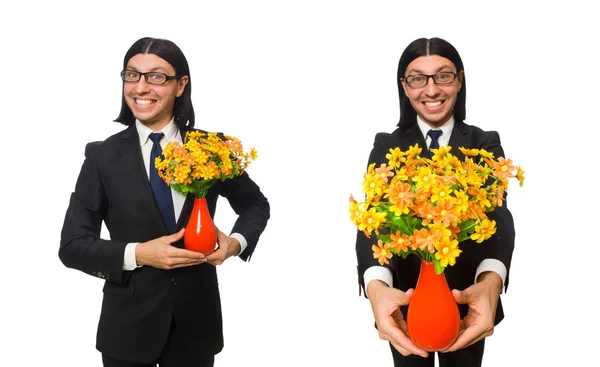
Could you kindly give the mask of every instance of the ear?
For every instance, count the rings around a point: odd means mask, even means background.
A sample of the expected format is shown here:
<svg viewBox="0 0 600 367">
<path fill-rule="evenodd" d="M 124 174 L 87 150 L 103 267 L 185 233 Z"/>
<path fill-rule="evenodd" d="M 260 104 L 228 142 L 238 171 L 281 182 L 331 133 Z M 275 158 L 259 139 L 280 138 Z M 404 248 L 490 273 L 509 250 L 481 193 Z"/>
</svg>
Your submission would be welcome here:
<svg viewBox="0 0 600 367">
<path fill-rule="evenodd" d="M 177 92 L 176 96 L 177 98 L 181 96 L 184 92 L 185 88 L 187 85 L 189 81 L 189 77 L 186 75 L 178 79 Z"/>
<path fill-rule="evenodd" d="M 461 88 L 462 88 L 462 84 L 464 72 L 464 70 L 462 70 L 459 72 L 458 81 L 458 91 L 456 92 L 460 92 Z"/>
<path fill-rule="evenodd" d="M 405 95 L 408 96 L 407 87 L 408 89 L 408 87 L 405 80 L 403 79 L 400 80 L 400 81 L 402 85 Z"/>
</svg>

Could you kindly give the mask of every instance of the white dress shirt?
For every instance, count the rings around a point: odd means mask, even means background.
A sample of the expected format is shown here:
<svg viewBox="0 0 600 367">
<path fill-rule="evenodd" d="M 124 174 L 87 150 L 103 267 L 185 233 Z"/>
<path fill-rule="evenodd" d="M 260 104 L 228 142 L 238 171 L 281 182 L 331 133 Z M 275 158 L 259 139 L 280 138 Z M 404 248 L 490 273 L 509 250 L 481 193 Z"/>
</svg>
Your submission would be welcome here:
<svg viewBox="0 0 600 367">
<path fill-rule="evenodd" d="M 496 259 L 485 259 L 477 266 L 474 282 L 477 282 L 477 279 L 480 274 L 487 271 L 492 271 L 498 274 L 502 280 L 502 288 L 503 290 L 507 271 L 505 265 L 500 261 Z M 390 269 L 382 266 L 372 266 L 366 270 L 363 276 L 364 278 L 365 289 L 371 280 L 380 280 L 388 284 L 390 287 L 393 286 L 393 277 Z M 455 122 L 454 117 L 453 117 L 438 129 L 442 131 L 442 133 L 438 139 L 438 142 L 440 147 L 448 145 Z M 431 144 L 431 139 L 427 134 L 431 127 L 422 121 L 418 115 L 417 117 L 417 123 L 426 141 L 427 147 Z M 459 147 L 452 147 L 453 150 Z"/>
<path fill-rule="evenodd" d="M 149 165 L 151 164 L 150 159 L 153 142 L 149 139 L 149 135 L 154 132 L 136 119 L 135 124 L 138 133 L 142 156 L 146 172 L 149 179 Z M 170 141 L 175 141 L 183 143 L 178 126 L 172 121 L 160 131 L 164 134 L 160 141 L 161 148 L 164 148 Z M 123 270 L 134 270 L 137 266 L 135 251 L 138 243 L 129 243 L 126 247 L 124 255 Z M 171 192 L 172 196 L 176 222 L 178 221 L 181 211 L 185 202 L 186 196 L 178 192 L 171 188 Z M 244 251 L 247 246 L 247 242 L 243 235 L 237 233 L 233 233 L 229 236 L 239 241 L 241 249 L 238 254 Z"/>
</svg>

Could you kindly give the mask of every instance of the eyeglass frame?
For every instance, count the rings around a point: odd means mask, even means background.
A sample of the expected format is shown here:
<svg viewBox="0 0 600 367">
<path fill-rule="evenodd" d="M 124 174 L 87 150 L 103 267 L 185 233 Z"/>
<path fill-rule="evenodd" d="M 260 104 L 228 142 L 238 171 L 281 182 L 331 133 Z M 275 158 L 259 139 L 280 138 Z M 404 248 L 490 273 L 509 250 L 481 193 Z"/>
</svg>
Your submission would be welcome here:
<svg viewBox="0 0 600 367">
<path fill-rule="evenodd" d="M 170 80 L 182 78 L 184 76 L 170 76 L 164 73 L 158 72 L 145 72 L 145 73 L 134 70 L 133 70 L 126 69 L 121 71 L 121 79 L 125 82 L 139 82 L 143 76 L 145 80 L 145 82 L 150 84 L 157 85 L 162 85 L 166 84 Z M 149 82 L 147 75 L 150 74 L 160 74 L 165 76 L 166 80 L 162 83 L 154 83 L 150 81 Z M 128 72 L 126 71 L 134 72 L 139 74 L 139 78 L 135 81 L 131 81 L 125 80 L 125 72 Z"/>
<path fill-rule="evenodd" d="M 433 74 L 429 75 L 425 74 L 412 74 L 406 77 L 401 77 L 400 79 L 401 81 L 406 83 L 410 88 L 424 88 L 428 83 L 430 77 L 434 82 L 434 84 L 439 85 L 447 85 L 451 84 L 459 77 L 460 73 L 448 72 L 440 72 Z M 424 85 L 418 87 L 414 87 L 409 84 L 406 79 L 411 76 L 419 76 L 426 77 L 426 81 Z M 441 74 L 451 74 L 454 76 L 453 80 L 447 83 L 440 83 L 435 80 L 434 76 L 438 75 Z"/>
</svg>

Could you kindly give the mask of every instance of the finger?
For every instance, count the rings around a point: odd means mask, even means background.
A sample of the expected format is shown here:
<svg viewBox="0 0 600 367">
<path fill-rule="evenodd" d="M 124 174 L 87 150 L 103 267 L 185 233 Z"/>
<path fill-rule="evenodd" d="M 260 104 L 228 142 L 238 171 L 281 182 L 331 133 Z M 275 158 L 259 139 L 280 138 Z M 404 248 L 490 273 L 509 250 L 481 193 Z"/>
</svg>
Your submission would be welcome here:
<svg viewBox="0 0 600 367">
<path fill-rule="evenodd" d="M 404 294 L 404 296 L 401 303 L 399 304 L 402 305 L 407 306 L 410 302 L 414 293 L 414 289 L 413 288 L 409 288 Z"/>
<path fill-rule="evenodd" d="M 170 244 L 171 244 L 180 240 L 183 236 L 185 231 L 185 227 L 179 231 L 166 237 L 167 242 Z"/>
<path fill-rule="evenodd" d="M 412 354 L 411 352 L 399 345 L 393 342 L 390 342 L 391 345 L 401 354 L 406 357 Z"/>
<path fill-rule="evenodd" d="M 171 247 L 169 253 L 168 251 L 168 256 L 172 259 L 205 259 L 206 257 L 203 253 L 174 247 Z"/>
<path fill-rule="evenodd" d="M 222 246 L 223 243 L 227 241 L 229 237 L 224 233 L 220 231 L 217 231 L 217 242 L 219 246 Z"/>
<path fill-rule="evenodd" d="M 459 335 L 457 339 L 450 347 L 442 352 L 452 352 L 464 348 L 469 345 L 473 344 L 487 336 L 485 330 L 481 330 L 481 327 L 473 326 L 475 327 L 470 327 L 466 329 L 461 333 Z"/>
<path fill-rule="evenodd" d="M 416 354 L 425 357 L 428 355 L 426 351 L 416 346 L 408 336 L 404 333 L 400 331 L 400 329 L 389 324 L 388 325 L 384 324 L 385 325 L 380 325 L 381 329 L 381 333 L 385 335 L 386 339 L 391 342 L 389 343 L 395 344 L 401 347 L 411 354 Z M 390 315 L 389 321 L 393 323 L 393 319 Z"/>
<path fill-rule="evenodd" d="M 206 260 L 210 263 L 214 265 L 215 265 L 216 262 L 219 266 L 225 259 L 226 250 L 223 248 L 219 248 L 216 250 L 207 256 L 206 255 Z"/>
<path fill-rule="evenodd" d="M 453 291 L 452 289 L 452 294 L 458 304 L 468 304 L 469 300 L 469 296 L 470 294 L 467 290 L 461 291 L 454 289 Z"/>
</svg>

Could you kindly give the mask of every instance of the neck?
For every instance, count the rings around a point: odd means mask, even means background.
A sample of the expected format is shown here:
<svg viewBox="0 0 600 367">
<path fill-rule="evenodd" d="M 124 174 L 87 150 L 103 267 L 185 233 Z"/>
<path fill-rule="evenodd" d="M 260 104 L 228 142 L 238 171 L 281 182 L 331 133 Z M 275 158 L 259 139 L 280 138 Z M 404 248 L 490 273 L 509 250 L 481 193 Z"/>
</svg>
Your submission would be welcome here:
<svg viewBox="0 0 600 367">
<path fill-rule="evenodd" d="M 168 119 L 163 119 L 156 121 L 140 121 L 142 124 L 150 129 L 154 132 L 158 132 L 165 128 L 172 120 L 172 117 Z"/>
</svg>

